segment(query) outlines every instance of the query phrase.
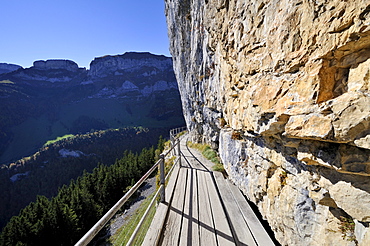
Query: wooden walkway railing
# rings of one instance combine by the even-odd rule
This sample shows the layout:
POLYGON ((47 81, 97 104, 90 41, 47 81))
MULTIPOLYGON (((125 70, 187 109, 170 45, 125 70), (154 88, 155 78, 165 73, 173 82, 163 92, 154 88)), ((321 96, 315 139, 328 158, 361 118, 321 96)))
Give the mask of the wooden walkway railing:
POLYGON ((147 172, 118 202, 87 232, 74 246, 84 246, 88 244, 99 232, 106 224, 118 211, 128 200, 154 171, 159 167, 160 173, 160 186, 157 192, 151 202, 142 219, 139 223, 133 234, 129 240, 128 244, 129 246, 133 242, 137 232, 140 228, 150 208, 153 206, 154 202, 157 198, 159 193, 161 197, 161 202, 165 202, 165 182, 172 170, 170 170, 166 178, 164 169, 165 170, 164 166, 165 158, 168 155, 177 148, 176 152, 178 156, 178 161, 180 161, 180 138, 176 138, 176 135, 182 131, 186 130, 185 126, 180 128, 177 128, 170 131, 171 143, 171 148, 163 154, 161 154, 160 158, 147 172))

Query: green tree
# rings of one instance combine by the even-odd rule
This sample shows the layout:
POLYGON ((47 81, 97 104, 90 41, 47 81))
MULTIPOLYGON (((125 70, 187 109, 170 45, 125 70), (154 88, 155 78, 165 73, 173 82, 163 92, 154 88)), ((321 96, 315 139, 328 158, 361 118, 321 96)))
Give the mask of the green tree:
MULTIPOLYGON (((35 202, 32 202, 21 211, 18 216, 13 216, 10 221, 4 228, 0 236, 0 246, 11 245, 72 245, 98 221, 108 209, 110 209, 128 190, 154 163, 156 150, 152 147, 142 149, 141 153, 135 153, 131 151, 125 151, 124 155, 121 159, 117 159, 113 165, 109 166, 100 164, 90 173, 84 171, 82 176, 78 177, 76 181, 71 181, 69 185, 61 186, 56 197, 49 199, 44 196, 38 196, 35 202)), ((158 143, 157 147, 162 147, 163 144, 158 143)))

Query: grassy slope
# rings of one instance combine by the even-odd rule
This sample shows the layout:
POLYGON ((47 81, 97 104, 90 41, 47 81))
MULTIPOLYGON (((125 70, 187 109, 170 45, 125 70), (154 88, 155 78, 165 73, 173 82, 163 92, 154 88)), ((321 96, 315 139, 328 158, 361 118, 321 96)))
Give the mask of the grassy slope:
MULTIPOLYGON (((134 213, 128 220, 126 224, 119 229, 116 234, 109 239, 110 243, 113 245, 126 245, 135 229, 145 212, 154 196, 154 192, 152 195, 148 196, 134 213)), ((156 210, 154 205, 150 210, 147 218, 144 222, 142 227, 137 235, 136 239, 134 241, 134 245, 141 245, 145 237, 147 231, 150 225, 156 210)))

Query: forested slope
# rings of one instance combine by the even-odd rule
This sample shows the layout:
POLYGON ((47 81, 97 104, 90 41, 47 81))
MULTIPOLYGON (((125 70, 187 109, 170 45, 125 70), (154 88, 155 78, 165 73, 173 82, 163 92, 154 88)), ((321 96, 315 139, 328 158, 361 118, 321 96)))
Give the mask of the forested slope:
POLYGON ((85 172, 82 176, 73 181, 68 185, 63 186, 55 197, 49 199, 44 196, 38 196, 36 201, 30 204, 20 212, 19 216, 14 216, 6 226, 3 231, 0 237, 0 245, 72 245, 78 241, 99 219, 107 210, 121 198, 124 194, 154 163, 158 155, 163 149, 163 139, 160 138, 156 151, 154 147, 142 149, 140 153, 134 153, 131 151, 125 151, 123 158, 116 160, 112 166, 100 165, 90 173, 85 172))
POLYGON ((157 142, 160 135, 166 136, 169 133, 167 128, 148 129, 146 128, 122 128, 122 129, 99 131, 82 135, 76 135, 72 138, 67 138, 44 147, 32 156, 24 158, 7 166, 3 166, 0 171, 0 189, 2 193, 0 200, 0 229, 8 222, 11 217, 18 214, 20 210, 30 203, 36 200, 37 195, 42 195, 49 198, 56 195, 59 187, 69 183, 71 179, 75 179, 79 176, 83 174, 84 170, 91 172, 99 163, 109 165, 115 163, 116 159, 121 159, 125 150, 136 152, 145 147, 149 147, 157 142))

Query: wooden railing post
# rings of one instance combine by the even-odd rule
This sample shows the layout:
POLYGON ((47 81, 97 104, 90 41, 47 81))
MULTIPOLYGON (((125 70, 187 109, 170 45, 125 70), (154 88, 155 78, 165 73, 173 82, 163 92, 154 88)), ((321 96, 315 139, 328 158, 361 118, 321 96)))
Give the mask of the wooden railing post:
POLYGON ((160 156, 160 183, 162 187, 161 193, 161 199, 160 199, 163 204, 165 201, 165 157, 162 153, 160 156))
POLYGON ((179 161, 179 165, 181 168, 181 159, 180 144, 180 138, 178 138, 177 141, 177 146, 178 144, 177 148, 179 161))
MULTIPOLYGON (((172 149, 175 144, 175 140, 172 130, 170 133, 170 139, 171 147, 172 149)), ((173 156, 175 152, 174 151, 176 150, 172 150, 172 152, 173 156)))

